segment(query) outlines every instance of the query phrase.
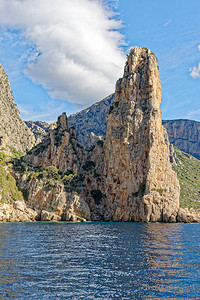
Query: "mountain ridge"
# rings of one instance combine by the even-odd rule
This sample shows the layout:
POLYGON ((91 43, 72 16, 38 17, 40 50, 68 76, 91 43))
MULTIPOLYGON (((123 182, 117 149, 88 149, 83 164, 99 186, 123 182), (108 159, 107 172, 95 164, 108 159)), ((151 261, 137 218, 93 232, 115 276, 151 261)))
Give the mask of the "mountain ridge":
MULTIPOLYGON (((106 133, 106 117, 111 105, 112 105, 113 101, 114 94, 112 94, 102 100, 79 112, 68 117, 68 123, 70 127, 74 127, 76 129, 78 136, 78 140, 81 146, 89 150, 93 146, 97 143, 98 140, 104 140, 106 133), (99 126, 100 122, 102 124, 99 126)), ((200 159, 200 122, 192 120, 186 119, 176 119, 172 120, 162 120, 163 124, 167 130, 169 138, 170 143, 177 147, 183 151, 188 153, 199 159, 200 159), (194 127, 196 132, 196 140, 192 140, 194 127), (182 132, 178 133, 177 131, 179 127, 180 129, 180 124, 182 124, 182 132), (186 137, 184 139, 184 133, 187 133, 186 137), (189 126, 187 126, 193 124, 193 127, 189 126)), ((40 142, 48 130, 48 125, 44 131, 43 128, 38 130, 38 133, 33 131, 37 140, 38 136, 40 142), (41 135, 41 131, 43 132, 43 136, 41 135)), ((38 127, 40 122, 31 122, 25 121, 26 124, 30 123, 34 124, 38 127)))

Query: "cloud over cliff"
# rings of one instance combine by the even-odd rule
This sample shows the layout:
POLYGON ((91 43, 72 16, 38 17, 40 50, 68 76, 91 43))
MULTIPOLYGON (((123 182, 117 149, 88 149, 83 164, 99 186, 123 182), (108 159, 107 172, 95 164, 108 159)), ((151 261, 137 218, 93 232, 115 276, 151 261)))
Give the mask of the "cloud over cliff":
POLYGON ((66 100, 73 103, 89 104, 97 100, 102 98, 114 90, 115 81, 121 76, 125 58, 121 47, 124 43, 124 38, 119 31, 121 25, 121 21, 115 19, 113 11, 104 5, 102 1, 94 0, 75 0, 71 1, 61 0, 0 0, 0 26, 9 29, 19 30, 21 35, 33 46, 32 51, 28 51, 26 55, 25 74, 33 81, 41 85, 47 90, 51 97, 66 100))

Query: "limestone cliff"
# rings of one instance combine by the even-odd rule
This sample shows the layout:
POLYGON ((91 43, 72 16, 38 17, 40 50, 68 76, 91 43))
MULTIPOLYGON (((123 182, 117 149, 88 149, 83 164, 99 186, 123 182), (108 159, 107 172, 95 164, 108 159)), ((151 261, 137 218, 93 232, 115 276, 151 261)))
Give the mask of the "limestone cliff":
MULTIPOLYGON (((106 116, 110 106, 113 102, 114 96, 112 93, 112 95, 98 102, 84 110, 83 110, 76 114, 69 116, 68 121, 70 126, 74 126, 77 131, 79 141, 80 145, 86 149, 90 149, 98 140, 102 140, 105 138, 107 125, 106 124, 106 116)), ((166 129, 169 136, 170 143, 175 146, 184 151, 200 159, 200 122, 189 120, 179 119, 181 120, 162 120, 163 124, 166 129)))
POLYGON ((200 122, 190 120, 186 120, 182 119, 183 120, 171 120, 163 121, 163 124, 167 130, 170 142, 171 143, 175 146, 184 151, 190 154, 191 154, 197 158, 200 159, 200 122))
POLYGON ((4 138, 4 141, 6 141, 7 145, 23 152, 24 154, 27 150, 31 149, 35 141, 35 139, 32 133, 21 119, 18 109, 15 103, 8 79, 8 78, 2 66, 0 64, 0 136, 4 138))
POLYGON ((168 150, 164 138, 160 107, 161 99, 161 86, 159 72, 157 65, 157 60, 154 54, 150 50, 136 47, 130 53, 124 71, 124 76, 117 81, 114 101, 107 116, 107 128, 106 139, 104 145, 104 159, 105 193, 107 196, 107 200, 106 204, 107 208, 106 219, 117 221, 156 221, 175 222, 179 207, 179 184, 177 177, 170 164, 168 150))
POLYGON ((110 107, 107 118, 107 129, 105 142, 100 140, 95 147, 89 151, 85 150, 78 144, 76 131, 73 127, 69 128, 65 113, 58 117, 57 123, 51 125, 49 132, 45 139, 28 153, 22 161, 23 170, 19 171, 16 176, 20 189, 28 192, 26 202, 27 206, 37 212, 37 220, 76 220, 83 221, 87 220, 122 221, 143 221, 152 222, 161 221, 165 222, 188 221, 193 219, 183 211, 179 209, 179 183, 170 163, 168 142, 165 130, 162 125, 160 105, 161 101, 161 86, 156 57, 150 50, 136 47, 130 53, 124 71, 124 76, 117 81, 113 105, 110 107))
POLYGON ((80 170, 80 163, 83 159, 84 155, 83 149, 78 144, 76 130, 72 127, 68 129, 68 123, 67 118, 65 113, 61 114, 56 122, 50 125, 49 131, 47 135, 44 140, 31 150, 27 155, 25 159, 34 165, 43 166, 41 167, 55 166, 59 171, 64 172, 71 170, 75 173, 78 173, 80 170))
POLYGON ((42 142, 34 147, 23 159, 21 164, 15 174, 16 178, 21 190, 25 190, 27 195, 26 204, 36 212, 36 219, 46 221, 57 221, 61 220, 72 221, 83 221, 90 220, 90 209, 87 200, 87 189, 84 180, 84 168, 86 160, 87 152, 79 146, 76 131, 73 127, 69 128, 66 114, 64 113, 58 117, 57 122, 51 124, 48 134, 42 142))

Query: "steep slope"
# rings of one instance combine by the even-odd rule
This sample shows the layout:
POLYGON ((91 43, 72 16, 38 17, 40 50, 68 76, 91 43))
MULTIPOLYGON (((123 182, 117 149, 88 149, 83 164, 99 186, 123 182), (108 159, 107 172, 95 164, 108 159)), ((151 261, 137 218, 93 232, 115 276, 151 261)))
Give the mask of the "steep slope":
POLYGON ((26 201, 27 205, 36 211, 36 219, 46 221, 54 220, 79 221, 83 221, 90 220, 90 209, 87 200, 88 191, 85 183, 84 166, 86 160, 87 152, 79 146, 75 129, 68 127, 67 118, 65 112, 58 117, 57 122, 51 124, 48 134, 43 141, 36 146, 23 158, 22 163, 16 170, 16 176, 21 189, 26 191, 27 198, 26 201))
POLYGON ((171 143, 175 146, 184 151, 198 158, 200 158, 200 122, 189 120, 179 119, 181 120, 167 120, 163 121, 163 124, 167 130, 170 142, 171 143))
POLYGON ((51 125, 48 134, 43 141, 31 150, 23 159, 16 176, 20 189, 27 192, 26 204, 37 212, 37 220, 69 220, 138 221, 157 222, 195 221, 194 219, 182 209, 179 209, 179 194, 180 188, 176 173, 172 169, 169 158, 169 148, 167 140, 166 131, 162 125, 160 105, 161 99, 161 88, 159 72, 155 55, 149 49, 136 47, 130 51, 124 70, 124 76, 117 81, 113 105, 111 105, 107 117, 107 129, 105 141, 99 141, 89 152, 78 144, 76 131, 73 127, 69 128, 67 118, 65 113, 58 117, 57 123, 51 125))
POLYGON ((50 125, 49 131, 45 139, 30 151, 28 153, 25 158, 26 160, 34 165, 42 166, 43 167, 47 167, 52 165, 59 169, 59 171, 63 172, 67 172, 67 170, 73 170, 73 173, 78 173, 80 170, 80 165, 84 158, 84 152, 77 142, 77 135, 75 130, 73 127, 69 128, 66 114, 64 113, 59 116, 57 122, 50 125))
MULTIPOLYGON (((91 149, 91 147, 95 145, 98 140, 102 140, 105 138, 107 125, 106 124, 106 117, 110 107, 112 105, 114 97, 114 93, 106 98, 96 103, 90 107, 75 114, 69 116, 68 121, 70 127, 74 127, 77 131, 79 144, 86 149, 91 149)), ((179 119, 181 120, 162 120, 163 124, 167 131, 169 137, 170 143, 182 150, 196 157, 196 158, 200 158, 200 122, 189 120, 179 119)), ((42 141, 46 135, 48 131, 49 126, 46 122, 32 121, 24 121, 34 134, 37 141, 38 142, 42 141)))
POLYGON ((35 139, 32 133, 21 119, 19 112, 15 103, 14 102, 13 94, 12 94, 8 78, 2 66, 0 64, 0 133, 1 139, 3 136, 4 142, 4 147, 7 143, 8 146, 16 148, 24 153, 28 150, 31 149, 35 141, 35 139))
POLYGON ((24 201, 24 196, 22 191, 17 187, 15 178, 13 176, 13 171, 12 167, 13 165, 10 159, 10 156, 6 156, 5 152, 0 152, 0 221, 21 222, 34 221, 37 214, 31 209, 27 207, 24 201))
POLYGON ((169 153, 165 141, 161 117, 160 102, 161 104, 161 87, 159 71, 157 65, 157 60, 154 54, 148 49, 135 47, 131 50, 124 70, 124 74, 123 78, 119 79, 116 85, 114 101, 109 111, 107 119, 107 130, 104 148, 104 160, 105 164, 104 171, 106 175, 106 188, 105 193, 110 196, 107 205, 108 219, 128 221, 161 221, 172 222, 176 221, 176 217, 179 209, 179 183, 176 175, 173 171, 169 159, 169 153))
POLYGON ((176 163, 177 164, 173 165, 173 169, 177 172, 178 178, 180 182, 181 191, 180 196, 180 206, 183 208, 193 209, 196 211, 200 212, 200 160, 199 160, 175 147, 176 163))

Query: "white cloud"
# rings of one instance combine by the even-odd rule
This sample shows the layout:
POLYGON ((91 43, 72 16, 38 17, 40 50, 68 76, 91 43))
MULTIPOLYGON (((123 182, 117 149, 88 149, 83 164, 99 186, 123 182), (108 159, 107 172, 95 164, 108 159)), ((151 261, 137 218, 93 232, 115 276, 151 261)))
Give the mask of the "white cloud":
POLYGON ((189 69, 190 75, 193 79, 195 79, 200 78, 200 64, 199 62, 198 66, 195 66, 189 69))
MULTIPOLYGON (((192 77, 194 79, 200 78, 200 63, 196 66, 192 67, 189 69, 190 77, 192 77)), ((200 52, 200 45, 198 45, 198 49, 200 52)))
POLYGON ((164 23, 164 27, 166 27, 171 23, 171 19, 169 19, 164 23))
POLYGON ((51 97, 67 100, 73 103, 89 104, 113 92, 116 80, 122 75, 125 60, 125 56, 121 48, 124 43, 124 38, 120 33, 121 21, 114 19, 114 13, 99 0, 33 0, 0 0, 0 25, 13 29, 20 30, 26 40, 34 45, 33 55, 29 52, 26 61, 25 74, 33 81, 40 84, 47 90, 51 97))

